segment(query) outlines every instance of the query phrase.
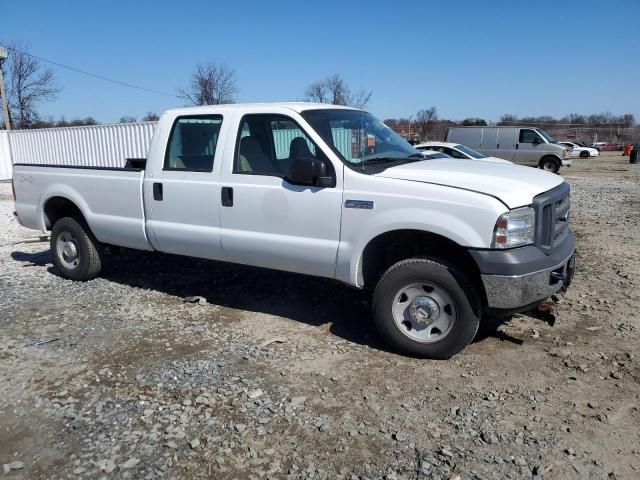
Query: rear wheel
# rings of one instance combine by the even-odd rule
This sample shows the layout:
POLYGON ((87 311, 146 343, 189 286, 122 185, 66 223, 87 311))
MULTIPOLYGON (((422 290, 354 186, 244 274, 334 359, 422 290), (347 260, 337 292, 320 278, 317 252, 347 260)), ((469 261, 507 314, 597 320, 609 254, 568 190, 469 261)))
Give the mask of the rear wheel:
POLYGON ((388 343, 401 352, 426 358, 443 359, 449 358, 464 349, 473 339, 478 329, 480 320, 477 296, 464 275, 452 266, 438 259, 421 257, 401 261, 390 267, 380 279, 375 289, 373 299, 373 311, 375 325, 388 343))
POLYGON ((552 157, 546 157, 541 160, 540 164, 540 168, 546 171, 554 173, 558 173, 558 172, 560 168, 560 164, 558 160, 556 158, 552 157))
POLYGON ((64 277, 74 280, 85 281, 95 278, 101 270, 101 260, 98 248, 100 243, 94 237, 85 221, 79 218, 63 217, 54 224, 51 235, 50 244, 54 264, 64 277))
POLYGON ((588 151, 584 150, 586 151, 581 151, 579 156, 584 159, 589 158, 590 155, 588 151))

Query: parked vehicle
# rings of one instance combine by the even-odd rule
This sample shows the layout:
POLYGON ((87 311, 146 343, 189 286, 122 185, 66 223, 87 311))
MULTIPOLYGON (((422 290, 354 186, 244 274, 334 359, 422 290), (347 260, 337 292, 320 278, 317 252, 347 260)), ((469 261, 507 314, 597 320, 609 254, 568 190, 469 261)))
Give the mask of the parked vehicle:
POLYGON ((500 158, 524 165, 538 167, 547 171, 557 173, 561 166, 571 166, 572 161, 569 157, 567 148, 557 144, 555 139, 541 128, 512 126, 498 126, 494 127, 449 127, 445 141, 463 144, 486 155, 500 158))
POLYGON ((501 163, 443 159, 425 160, 418 151, 369 113, 345 107, 302 103, 225 105, 178 109, 164 113, 155 129, 146 160, 130 162, 140 168, 111 168, 15 164, 13 181, 17 219, 25 227, 49 232, 54 265, 63 276, 80 282, 96 277, 101 269, 105 245, 199 257, 336 279, 354 287, 371 290, 374 322, 385 340, 399 351, 431 358, 449 358, 471 342, 485 316, 529 309, 570 283, 574 269, 575 236, 569 229, 569 186, 559 176, 501 163))
POLYGON ((430 151, 436 151, 441 152, 452 158, 490 161, 494 161, 504 163, 513 163, 506 160, 494 157, 489 157, 464 145, 453 143, 428 141, 415 146, 416 149, 423 151, 429 150, 430 151))
POLYGON ((558 143, 564 146, 569 149, 569 158, 583 158, 595 157, 599 156, 599 152, 596 148, 585 147, 573 142, 564 141, 558 143))
POLYGON ((623 150, 624 145, 620 144, 605 142, 597 142, 593 144, 592 143, 591 147, 596 149, 599 151, 618 151, 623 150))
POLYGON ((419 150, 420 154, 426 159, 448 158, 452 158, 452 157, 444 153, 434 150, 417 148, 419 147, 415 146, 414 147, 419 150))

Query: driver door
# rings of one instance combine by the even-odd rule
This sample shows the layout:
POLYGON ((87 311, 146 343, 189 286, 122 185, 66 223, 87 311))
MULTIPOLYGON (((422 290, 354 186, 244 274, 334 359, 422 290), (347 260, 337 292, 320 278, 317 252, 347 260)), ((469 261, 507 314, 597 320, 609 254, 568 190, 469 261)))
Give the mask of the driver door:
POLYGON ((516 161, 524 165, 537 166, 543 155, 544 142, 537 132, 532 129, 520 128, 516 146, 516 161))
POLYGON ((228 142, 235 145, 233 151, 227 149, 221 177, 222 192, 220 212, 222 248, 227 259, 238 263, 327 277, 334 277, 340 233, 342 190, 342 164, 337 169, 298 124, 289 116, 272 114, 249 114, 239 120, 236 137, 228 142), (331 174, 336 177, 336 187, 316 187, 293 185, 285 179, 293 159, 299 156, 320 158, 326 161, 331 174))

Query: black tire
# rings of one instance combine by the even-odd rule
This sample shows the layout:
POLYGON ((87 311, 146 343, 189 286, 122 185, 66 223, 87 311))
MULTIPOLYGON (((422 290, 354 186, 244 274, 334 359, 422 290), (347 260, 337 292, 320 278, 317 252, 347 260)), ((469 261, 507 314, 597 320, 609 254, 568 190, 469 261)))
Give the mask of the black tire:
POLYGON ((480 303, 476 291, 464 275, 452 265, 438 259, 427 257, 418 257, 401 261, 390 267, 379 280, 373 295, 373 316, 375 325, 387 343, 400 352, 419 357, 437 359, 447 359, 461 351, 474 339, 480 325, 480 303), (392 308, 398 294, 405 286, 425 282, 436 285, 447 293, 455 304, 456 317, 446 335, 441 339, 428 343, 424 343, 411 338, 403 332, 394 319, 392 308))
POLYGON ((544 157, 540 162, 540 168, 546 171, 552 172, 557 174, 560 168, 560 162, 554 157, 544 157))
POLYGON ((66 278, 78 281, 85 281, 95 278, 101 270, 101 259, 99 249, 99 243, 94 237, 85 221, 80 218, 64 217, 56 221, 52 229, 50 244, 54 264, 61 274, 66 278), (65 256, 62 245, 73 244, 71 248, 75 255, 65 256))
POLYGON ((587 150, 580 152, 580 158, 581 158, 585 159, 590 157, 590 155, 589 151, 585 151, 587 150))

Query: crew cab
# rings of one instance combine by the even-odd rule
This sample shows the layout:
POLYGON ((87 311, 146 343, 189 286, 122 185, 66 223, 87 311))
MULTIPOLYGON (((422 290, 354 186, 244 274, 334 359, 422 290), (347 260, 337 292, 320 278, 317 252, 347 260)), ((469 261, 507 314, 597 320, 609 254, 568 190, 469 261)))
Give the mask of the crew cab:
POLYGON ((372 291, 373 322, 389 344, 401 352, 431 358, 449 358, 471 343, 484 316, 530 309, 570 283, 574 269, 575 236, 569 229, 569 186, 558 175, 509 164, 459 159, 428 159, 371 114, 352 108, 304 103, 224 105, 175 109, 164 113, 156 126, 146 160, 130 160, 125 168, 106 168, 16 164, 13 177, 17 217, 23 226, 49 233, 54 264, 64 277, 85 282, 100 274, 104 245, 191 256, 335 279, 353 287, 372 291))

